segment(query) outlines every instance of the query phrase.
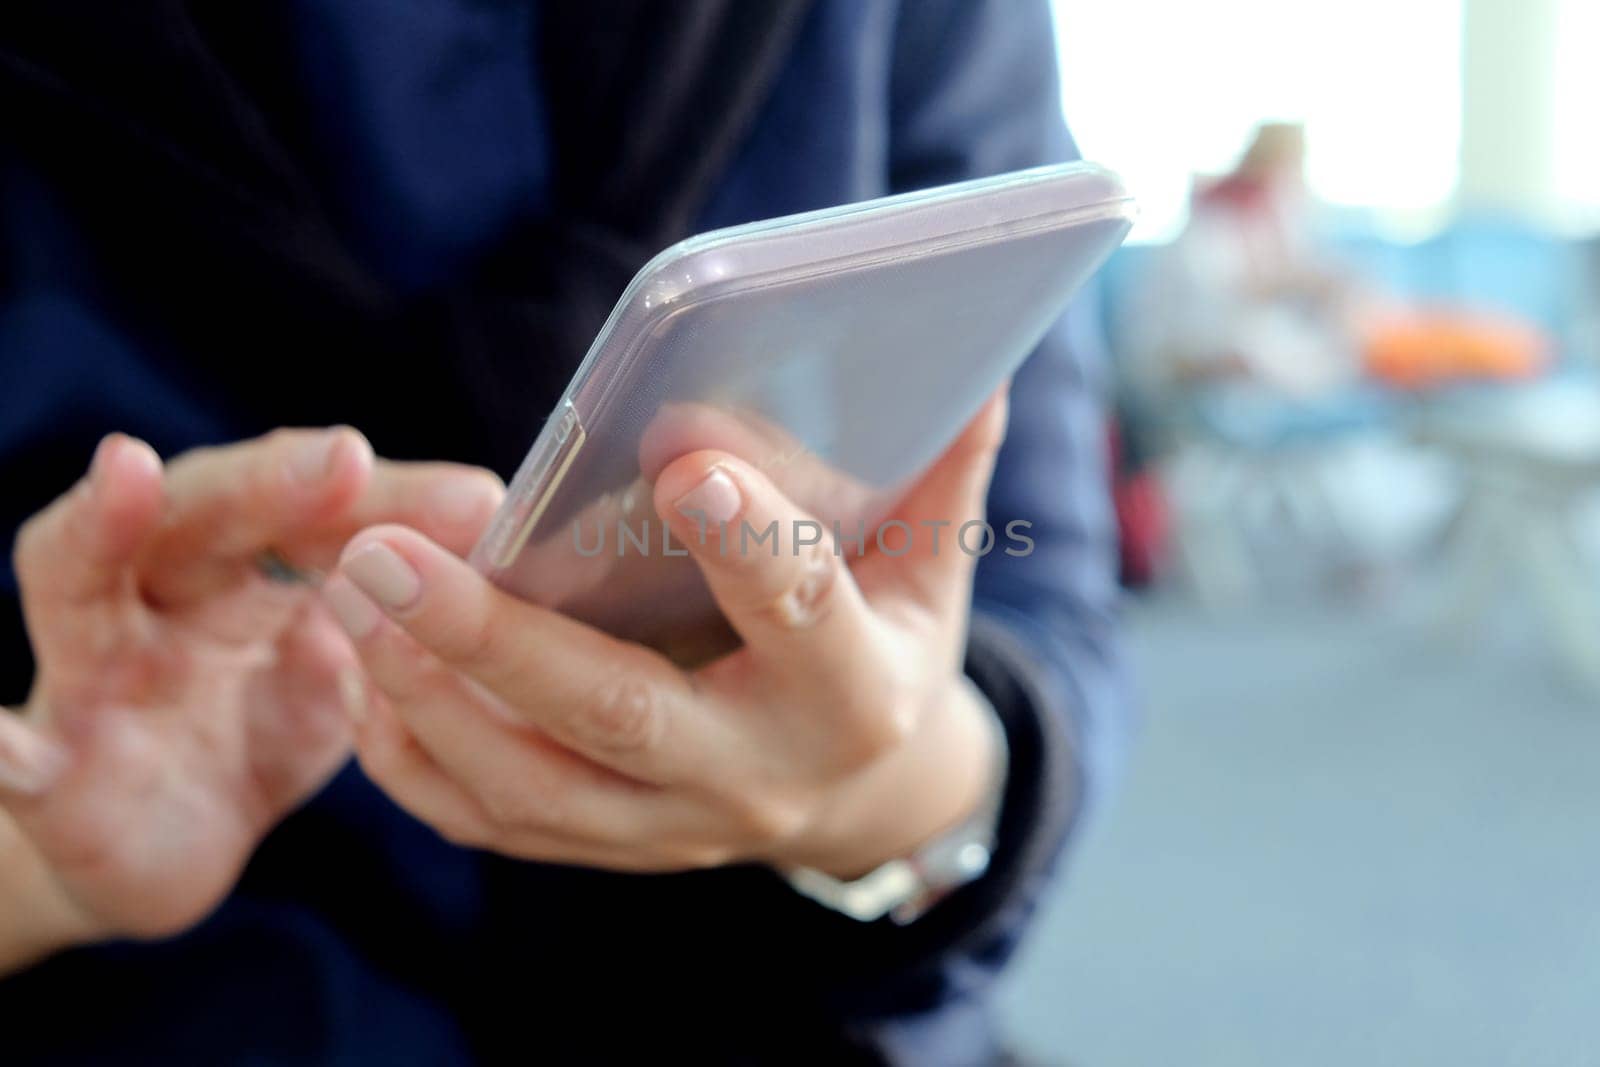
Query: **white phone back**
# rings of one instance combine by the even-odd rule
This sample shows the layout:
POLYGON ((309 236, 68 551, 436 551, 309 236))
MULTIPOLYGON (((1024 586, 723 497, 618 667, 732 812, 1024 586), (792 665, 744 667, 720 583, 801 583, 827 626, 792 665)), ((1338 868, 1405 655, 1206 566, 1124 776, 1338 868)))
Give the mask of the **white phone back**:
POLYGON ((761 468, 827 528, 837 521, 848 534, 884 518, 904 490, 1038 344, 1076 290, 1123 240, 1134 216, 1133 204, 1116 175, 1089 163, 1040 168, 718 231, 682 241, 648 262, 627 288, 513 481, 506 501, 471 557, 477 566, 506 590, 690 660, 713 650, 705 635, 718 616, 693 566, 664 535, 649 499, 653 478, 672 459, 699 448, 723 448, 761 468))

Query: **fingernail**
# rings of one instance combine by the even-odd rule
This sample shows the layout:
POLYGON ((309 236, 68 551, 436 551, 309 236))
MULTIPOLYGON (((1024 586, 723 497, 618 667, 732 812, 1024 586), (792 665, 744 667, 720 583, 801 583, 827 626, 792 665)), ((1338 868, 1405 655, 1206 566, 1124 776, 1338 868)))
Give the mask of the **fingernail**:
POLYGON ((362 640, 372 633, 381 619, 381 613, 368 597, 343 576, 335 575, 324 583, 322 591, 324 599, 337 622, 353 640, 362 640))
POLYGON ((421 592, 421 579, 411 565, 387 545, 381 542, 375 542, 360 550, 343 564, 342 570, 358 587, 385 608, 391 610, 404 609, 416 601, 421 592))
POLYGON ((318 485, 331 473, 335 448, 339 439, 337 434, 324 432, 297 444, 291 452, 289 459, 290 472, 295 479, 305 485, 318 485))
POLYGON ((741 495, 738 488, 729 475, 719 467, 714 469, 698 484, 674 503, 674 507, 681 513, 689 517, 711 523, 721 523, 730 521, 736 516, 742 503, 741 495))
POLYGON ((341 669, 337 677, 337 686, 341 705, 347 717, 353 725, 359 726, 365 721, 367 712, 366 687, 360 671, 352 666, 341 669))
POLYGON ((29 730, 20 729, 0 733, 0 788, 25 795, 36 796, 48 790, 65 771, 69 762, 69 755, 64 747, 29 730))

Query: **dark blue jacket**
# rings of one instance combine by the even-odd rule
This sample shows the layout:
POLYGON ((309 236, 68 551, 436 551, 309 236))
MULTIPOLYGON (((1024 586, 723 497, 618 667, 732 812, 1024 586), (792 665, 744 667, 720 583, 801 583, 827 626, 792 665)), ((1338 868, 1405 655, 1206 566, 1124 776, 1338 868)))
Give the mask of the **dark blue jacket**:
MULTIPOLYGON (((0 985, 0 1060, 435 1063, 469 1060, 606 1061, 683 1052, 705 1062, 979 1062, 994 1052, 981 1001, 1117 752, 1125 710, 1115 633, 1114 535, 1108 507, 1093 321, 1074 311, 1022 370, 1012 391, 1013 417, 990 497, 991 522, 1031 519, 1037 548, 1029 557, 988 556, 979 570, 969 668, 1005 718, 1013 754, 1000 849, 991 873, 909 928, 857 924, 819 909, 758 868, 650 877, 544 867, 456 849, 407 818, 351 767, 267 840, 235 893, 209 922, 171 942, 74 950, 0 985)), ((254 274, 220 256, 195 274, 189 315, 157 316, 141 275, 164 270, 169 251, 142 231, 136 199, 100 202, 64 191, 83 178, 112 196, 143 196, 133 176, 52 169, 49 146, 0 129, 0 536, 78 477, 97 435, 116 428, 144 436, 166 453, 291 422, 355 422, 385 451, 486 460, 469 441, 408 430, 340 390, 340 366, 385 355, 347 350, 332 317, 295 326, 316 351, 263 354, 251 346, 283 316, 276 305, 252 304, 254 274), (225 301, 237 346, 188 330, 225 301)), ((235 72, 260 92, 269 130, 316 164, 305 171, 351 263, 381 282, 385 315, 433 306, 476 272, 505 234, 549 221, 552 159, 529 3, 468 0, 297 0, 280 6, 282 34, 252 44, 259 69, 235 72)), ((1059 111, 1051 22, 1043 0, 821 0, 811 6, 758 112, 691 223, 716 227, 1074 157, 1059 111)), ((1 575, 0 698, 20 700, 30 671, 10 572, 1 575)), ((54 105, 78 107, 14 44, 0 15, 0 74, 54 105)), ((272 222, 244 201, 232 211, 240 229, 272 222)), ((159 113, 162 86, 140 83, 136 106, 159 113)), ((120 62, 114 39, 94 63, 120 62)), ((255 117, 227 119, 253 137, 255 117)), ((543 408, 527 412, 530 439, 543 408)), ((116 136, 138 140, 137 121, 116 136)))

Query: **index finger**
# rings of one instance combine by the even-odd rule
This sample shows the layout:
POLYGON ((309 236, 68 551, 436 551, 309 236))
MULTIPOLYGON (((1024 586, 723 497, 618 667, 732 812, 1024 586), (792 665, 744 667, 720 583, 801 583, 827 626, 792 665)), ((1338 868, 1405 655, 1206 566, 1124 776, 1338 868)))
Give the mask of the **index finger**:
POLYGON ((146 443, 117 433, 104 438, 97 448, 85 478, 19 529, 14 557, 19 580, 37 593, 75 600, 95 599, 120 582, 124 566, 137 550, 161 509, 161 460, 146 443))
POLYGON ((101 440, 85 479, 19 529, 14 552, 14 566, 36 653, 47 656, 51 648, 81 647, 84 622, 125 588, 133 560, 157 526, 162 505, 161 460, 147 444, 118 433, 101 440))
POLYGON ((375 459, 365 438, 351 428, 324 430, 281 430, 250 442, 189 453, 172 462, 168 488, 169 507, 163 534, 148 559, 146 589, 158 603, 190 601, 253 570, 258 556, 269 550, 297 569, 316 570, 333 566, 342 545, 358 530, 378 522, 399 522, 422 530, 455 553, 465 554, 485 526, 505 491, 498 478, 486 470, 452 463, 401 463, 375 459))
POLYGON ((375 463, 371 448, 362 435, 347 426, 328 429, 283 429, 240 443, 192 450, 172 460, 168 466, 167 489, 168 505, 164 541, 171 553, 247 560, 310 523, 326 519, 350 506, 365 488, 375 463))
POLYGON ((409 529, 385 525, 362 533, 346 549, 338 573, 356 585, 416 642, 446 664, 474 679, 556 742, 624 775, 659 784, 706 778, 729 747, 718 720, 701 703, 690 679, 662 656, 501 592, 462 560, 409 529))

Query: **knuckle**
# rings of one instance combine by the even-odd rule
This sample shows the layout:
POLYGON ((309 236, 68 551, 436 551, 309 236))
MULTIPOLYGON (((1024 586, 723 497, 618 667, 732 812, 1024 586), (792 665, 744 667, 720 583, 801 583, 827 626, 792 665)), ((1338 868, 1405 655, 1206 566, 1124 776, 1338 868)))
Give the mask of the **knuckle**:
POLYGON ((371 675, 380 690, 399 708, 406 708, 423 703, 433 695, 437 676, 432 668, 436 665, 400 635, 389 629, 384 629, 376 637, 377 646, 366 653, 371 675))
MULTIPOLYGON (((299 445, 313 439, 323 431, 306 427, 277 427, 253 441, 244 442, 236 448, 242 457, 258 459, 264 467, 274 460, 285 456, 299 445)), ((223 456, 235 450, 230 446, 222 446, 214 450, 215 454, 223 456)))
POLYGON ((304 432, 280 427, 267 433, 255 441, 242 444, 235 450, 224 446, 205 453, 207 459, 213 462, 233 460, 243 462, 244 475, 254 483, 264 482, 277 476, 280 470, 287 476, 286 460, 304 432))
POLYGON ((883 760, 906 745, 916 732, 918 720, 913 704, 898 685, 888 684, 880 689, 876 698, 869 700, 859 697, 853 700, 844 718, 848 725, 837 734, 837 750, 839 759, 845 770, 854 771, 883 760))
POLYGON ((434 647, 443 658, 470 673, 503 669, 507 661, 506 636, 509 627, 498 623, 492 614, 480 603, 476 605, 462 605, 461 610, 449 613, 455 617, 435 619, 432 628, 435 634, 434 647))
POLYGON ((500 779, 481 784, 478 790, 479 802, 494 825, 510 829, 560 831, 567 821, 559 798, 554 791, 541 788, 533 781, 500 779))
POLYGON ((767 849, 793 839, 803 828, 806 822, 805 814, 798 805, 768 797, 745 795, 733 802, 733 813, 743 839, 756 849, 767 849))
POLYGON ((653 684, 620 672, 600 685, 586 704, 575 709, 568 719, 567 727, 580 742, 610 753, 635 754, 652 750, 659 746, 664 728, 665 715, 660 694, 653 684))
POLYGON ((896 746, 885 730, 858 723, 853 729, 841 733, 835 745, 835 758, 839 771, 846 775, 856 773, 879 762, 887 756, 896 746))
POLYGON ((323 431, 314 431, 328 434, 354 445, 356 448, 368 451, 372 450, 371 442, 364 432, 350 424, 341 423, 329 427, 323 431))
POLYGON ((240 458, 255 460, 248 465, 252 473, 263 479, 275 477, 285 469, 285 462, 300 445, 310 440, 315 432, 303 429, 281 427, 271 431, 260 440, 260 447, 246 451, 240 458))
POLYGON ((831 612, 835 602, 840 566, 829 547, 818 544, 809 546, 783 588, 766 602, 764 613, 769 620, 778 626, 789 629, 810 628, 825 620, 831 612))
POLYGON ((881 756, 897 750, 909 743, 917 731, 919 719, 910 705, 897 702, 883 709, 875 719, 868 743, 876 746, 881 756))

